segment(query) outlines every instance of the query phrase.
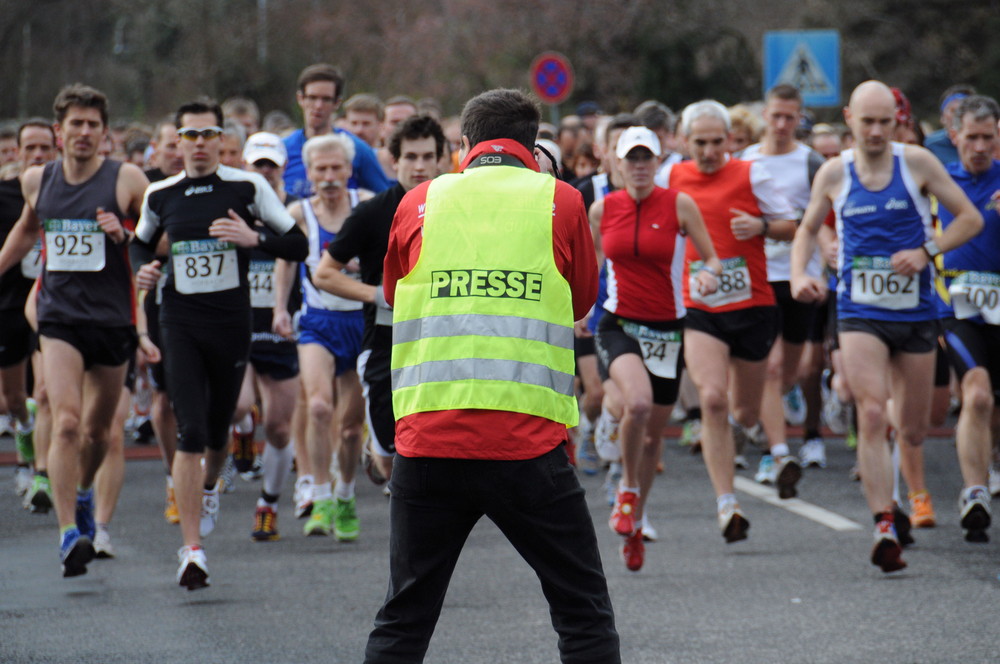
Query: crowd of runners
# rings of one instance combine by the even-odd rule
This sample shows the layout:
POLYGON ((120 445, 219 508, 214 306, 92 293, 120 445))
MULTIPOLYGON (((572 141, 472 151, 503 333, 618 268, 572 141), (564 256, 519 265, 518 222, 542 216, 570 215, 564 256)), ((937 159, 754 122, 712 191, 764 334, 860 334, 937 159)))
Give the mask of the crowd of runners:
MULTIPOLYGON (((58 91, 51 119, 29 119, 0 134, 0 412, 16 443, 15 489, 31 512, 56 515, 63 576, 82 575, 93 558, 114 558, 111 523, 124 476, 125 423, 148 375, 152 393, 150 420, 165 463, 165 522, 180 525, 178 584, 191 590, 210 585, 203 539, 210 537, 235 474, 261 483, 255 514, 242 516, 253 541, 278 540, 279 512, 302 519, 301 536, 360 537, 354 484, 367 478, 391 492, 395 431, 392 388, 405 388, 406 374, 393 367, 392 343, 419 339, 420 330, 394 318, 381 284, 392 222, 404 194, 461 164, 461 127, 432 100, 357 94, 344 100, 345 79, 335 67, 320 63, 303 69, 294 90, 304 125, 300 130, 280 111, 265 115, 247 98, 189 100, 155 126, 110 124, 108 99, 98 90, 78 83, 58 91)), ((596 304, 574 330, 580 424, 569 432, 566 450, 582 474, 605 473, 610 528, 621 537, 625 567, 638 572, 657 530, 646 504, 658 472, 669 419, 683 419, 681 444, 702 455, 714 493, 719 531, 727 544, 748 538, 751 521, 734 494, 734 474, 758 457, 754 478, 791 500, 803 478, 826 467, 825 430, 858 450, 855 468, 876 527, 869 561, 887 573, 901 569, 912 529, 936 525, 920 447, 928 430, 957 408, 956 446, 964 488, 957 498, 966 541, 988 542, 991 495, 999 495, 994 382, 1000 381, 1000 148, 998 103, 963 85, 948 89, 940 99, 942 130, 925 137, 903 92, 872 80, 854 88, 841 125, 814 124, 796 88, 778 84, 759 102, 727 108, 715 100, 694 101, 677 114, 657 100, 611 116, 589 101, 555 125, 540 125, 534 156, 543 170, 577 187, 588 212, 602 280, 596 304)), ((532 293, 532 274, 472 269, 437 274, 432 288, 463 294, 532 293)), ((291 518, 282 516, 282 533, 289 539, 291 518)))

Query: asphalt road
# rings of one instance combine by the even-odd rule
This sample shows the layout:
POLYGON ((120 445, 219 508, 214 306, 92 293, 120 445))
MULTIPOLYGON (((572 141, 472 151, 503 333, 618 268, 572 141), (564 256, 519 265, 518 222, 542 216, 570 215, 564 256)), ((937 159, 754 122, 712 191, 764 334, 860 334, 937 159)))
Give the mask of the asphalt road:
MULTIPOLYGON (((664 455, 666 467, 651 495, 651 513, 660 541, 647 547, 647 563, 640 573, 627 572, 617 555, 621 540, 608 529, 602 478, 581 476, 592 509, 616 612, 625 663, 825 662, 1000 662, 996 609, 1000 595, 1000 544, 966 544, 957 523, 958 469, 951 440, 934 439, 927 442, 928 479, 940 523, 935 529, 914 531, 918 543, 906 551, 909 569, 887 576, 868 563, 872 524, 857 484, 847 479, 854 456, 838 441, 829 441, 829 468, 806 471, 794 512, 744 479, 737 494, 752 523, 749 541, 726 546, 715 525, 714 500, 701 459, 668 441, 664 455)), ((19 507, 9 466, 0 470, 0 662, 142 663, 147 662, 276 663, 359 662, 374 615, 385 592, 387 569, 387 500, 366 480, 359 481, 360 540, 351 544, 303 536, 286 496, 279 519, 280 542, 254 544, 249 538, 258 484, 237 480, 236 492, 223 496, 218 530, 205 542, 213 586, 191 593, 174 585, 179 532, 162 519, 164 484, 161 464, 153 459, 128 462, 126 484, 112 527, 117 559, 91 562, 87 576, 61 579, 54 515, 32 515, 19 507)), ((426 661, 430 663, 558 662, 556 641, 536 579, 491 523, 483 522, 475 529, 457 569, 426 661)), ((0 451, 11 451, 10 438, 3 438, 0 451)))

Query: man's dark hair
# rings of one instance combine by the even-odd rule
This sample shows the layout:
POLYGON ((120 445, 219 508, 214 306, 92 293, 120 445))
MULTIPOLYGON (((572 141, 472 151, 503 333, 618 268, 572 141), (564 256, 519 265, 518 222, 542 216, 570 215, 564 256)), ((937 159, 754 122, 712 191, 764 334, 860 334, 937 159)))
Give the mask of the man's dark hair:
POLYGON ((26 128, 33 127, 43 128, 49 131, 52 136, 53 141, 53 145, 55 145, 55 133, 51 122, 39 117, 35 117, 22 122, 16 130, 17 147, 21 147, 21 137, 23 132, 26 128))
POLYGON ((605 128, 604 139, 605 145, 610 140, 612 131, 618 129, 626 129, 632 126, 638 126, 641 124, 638 117, 631 113, 620 113, 613 116, 605 128))
POLYGON ((388 145, 389 152, 396 161, 402 156, 402 140, 417 140, 429 137, 435 138, 435 154, 439 160, 443 155, 446 143, 446 139, 439 123, 431 115, 414 115, 409 117, 397 126, 390 138, 388 145))
POLYGON ((100 91, 92 87, 78 83, 63 87, 55 99, 53 106, 54 115, 57 122, 62 123, 71 107, 88 108, 95 108, 99 110, 103 126, 107 128, 109 121, 109 106, 107 97, 100 91))
POLYGON ((1000 106, 993 98, 983 95, 970 95, 961 100, 955 110, 952 119, 952 127, 956 132, 961 130, 964 116, 972 114, 974 121, 979 122, 990 119, 995 125, 1000 119, 1000 106))
POLYGON ((175 126, 179 129, 183 126, 182 121, 182 116, 186 114, 191 114, 214 113, 219 127, 223 127, 224 121, 223 112, 219 104, 212 99, 207 97, 201 97, 179 107, 175 115, 175 126))
POLYGON ((540 119, 540 109, 538 103, 524 91, 513 89, 495 89, 480 94, 466 102, 461 115, 461 132, 468 140, 471 147, 483 141, 494 139, 508 139, 513 140, 524 146, 530 153, 533 149, 540 119))
POLYGON ((773 99, 778 99, 788 101, 796 101, 801 107, 803 101, 800 91, 795 86, 785 83, 781 83, 774 86, 768 90, 765 96, 765 103, 773 99))
POLYGON ((662 103, 654 100, 647 100, 634 109, 634 113, 638 118, 642 126, 654 131, 663 130, 669 133, 674 133, 676 125, 676 116, 669 107, 662 103))
POLYGON ((340 100, 344 91, 345 80, 343 75, 337 67, 326 63, 317 63, 309 66, 302 70, 297 81, 297 88, 298 92, 304 94, 306 86, 310 83, 321 81, 327 81, 334 83, 334 101, 336 102, 340 100))

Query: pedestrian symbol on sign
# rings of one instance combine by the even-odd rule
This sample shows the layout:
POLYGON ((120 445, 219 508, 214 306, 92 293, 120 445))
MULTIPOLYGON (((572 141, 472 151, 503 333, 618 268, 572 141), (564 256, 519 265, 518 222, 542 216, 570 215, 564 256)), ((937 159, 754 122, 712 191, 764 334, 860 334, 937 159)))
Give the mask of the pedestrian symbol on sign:
POLYGON ((790 84, 798 89, 804 94, 827 95, 833 93, 833 88, 826 75, 806 43, 800 42, 796 46, 791 57, 787 61, 778 78, 778 82, 790 84))

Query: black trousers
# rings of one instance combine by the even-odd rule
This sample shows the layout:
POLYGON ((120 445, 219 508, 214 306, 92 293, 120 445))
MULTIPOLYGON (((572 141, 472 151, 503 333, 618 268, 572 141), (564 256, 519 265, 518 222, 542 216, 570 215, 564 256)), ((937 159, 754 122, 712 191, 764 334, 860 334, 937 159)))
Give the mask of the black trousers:
POLYGON ((437 621, 452 574, 467 537, 479 519, 484 515, 494 522, 538 576, 549 606, 552 623, 558 635, 562 663, 620 663, 619 641, 593 526, 582 489, 561 445, 545 455, 525 461, 488 461, 395 457, 390 487, 390 581, 386 601, 378 613, 365 651, 366 664, 408 664, 422 662, 437 621))

